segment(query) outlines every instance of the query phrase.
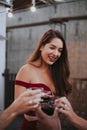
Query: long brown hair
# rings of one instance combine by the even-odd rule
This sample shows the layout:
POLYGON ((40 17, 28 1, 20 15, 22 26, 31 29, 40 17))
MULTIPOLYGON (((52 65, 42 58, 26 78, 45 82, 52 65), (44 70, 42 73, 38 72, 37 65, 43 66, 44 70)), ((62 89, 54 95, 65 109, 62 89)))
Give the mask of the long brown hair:
POLYGON ((52 65, 50 67, 51 72, 53 80, 55 86, 56 92, 57 95, 62 96, 66 95, 71 92, 71 84, 69 82, 69 77, 70 73, 69 66, 68 57, 66 45, 65 41, 62 35, 58 30, 53 30, 51 29, 47 31, 42 37, 37 47, 34 52, 31 56, 28 61, 28 63, 31 62, 35 61, 41 57, 41 53, 40 48, 42 45, 46 45, 47 43, 52 42, 50 41, 54 38, 59 38, 63 43, 63 50, 61 55, 59 59, 52 65))

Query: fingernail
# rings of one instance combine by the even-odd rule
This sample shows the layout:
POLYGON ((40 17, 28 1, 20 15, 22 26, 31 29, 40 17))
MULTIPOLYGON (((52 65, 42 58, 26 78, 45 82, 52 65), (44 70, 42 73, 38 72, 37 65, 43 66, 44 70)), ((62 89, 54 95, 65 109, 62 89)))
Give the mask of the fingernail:
POLYGON ((39 106, 38 102, 37 104, 33 106, 35 108, 39 106))
POLYGON ((28 102, 29 104, 30 105, 34 102, 31 100, 28 102))

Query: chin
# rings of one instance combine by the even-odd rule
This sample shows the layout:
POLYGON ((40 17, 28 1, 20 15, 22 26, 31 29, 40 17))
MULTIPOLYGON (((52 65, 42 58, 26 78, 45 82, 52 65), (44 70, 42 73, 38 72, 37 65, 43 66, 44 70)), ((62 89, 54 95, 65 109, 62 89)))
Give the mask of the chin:
POLYGON ((52 65, 56 62, 49 61, 44 62, 48 65, 52 65))
POLYGON ((50 62, 47 64, 52 65, 54 64, 54 62, 50 62))

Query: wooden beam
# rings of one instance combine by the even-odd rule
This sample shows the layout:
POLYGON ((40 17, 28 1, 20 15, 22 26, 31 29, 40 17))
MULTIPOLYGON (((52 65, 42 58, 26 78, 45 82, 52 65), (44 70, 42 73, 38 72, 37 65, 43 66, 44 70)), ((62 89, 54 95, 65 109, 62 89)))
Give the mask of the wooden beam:
POLYGON ((71 20, 86 20, 87 19, 87 15, 83 16, 78 16, 66 17, 54 18, 53 18, 50 20, 56 23, 59 22, 67 22, 71 20))
POLYGON ((62 23, 67 22, 71 20, 87 20, 87 15, 83 16, 76 16, 72 17, 74 16, 70 17, 63 17, 55 18, 51 18, 51 19, 47 21, 39 22, 28 24, 16 25, 12 26, 8 26, 6 29, 7 31, 11 29, 23 28, 28 27, 40 26, 49 24, 54 23, 54 24, 57 23, 64 24, 62 23))
POLYGON ((49 21, 43 21, 45 22, 40 22, 28 24, 16 25, 7 27, 6 29, 7 31, 11 29, 23 28, 27 27, 31 27, 34 26, 32 27, 37 26, 45 25, 49 24, 49 21))
POLYGON ((2 1, 0 1, 0 5, 3 5, 9 8, 12 6, 6 2, 2 1))

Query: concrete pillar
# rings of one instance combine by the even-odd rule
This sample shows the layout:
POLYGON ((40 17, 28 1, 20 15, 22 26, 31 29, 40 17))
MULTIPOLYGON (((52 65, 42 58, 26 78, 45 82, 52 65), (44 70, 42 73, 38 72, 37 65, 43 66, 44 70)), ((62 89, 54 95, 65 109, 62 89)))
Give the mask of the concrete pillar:
POLYGON ((4 73, 5 69, 5 62, 6 58, 5 60, 6 46, 6 38, 5 40, 6 34, 6 4, 5 4, 0 1, 0 111, 3 111, 4 107, 4 77, 1 75, 4 73))

